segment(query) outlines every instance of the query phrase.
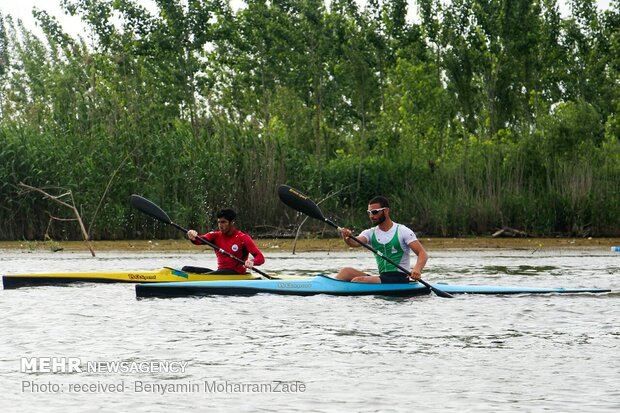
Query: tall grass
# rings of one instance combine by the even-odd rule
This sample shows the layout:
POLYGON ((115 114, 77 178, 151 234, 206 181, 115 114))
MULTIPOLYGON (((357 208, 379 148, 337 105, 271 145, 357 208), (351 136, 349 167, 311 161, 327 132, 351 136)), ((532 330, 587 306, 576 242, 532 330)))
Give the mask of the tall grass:
MULTIPOLYGON (((594 149, 573 160, 561 158, 550 160, 531 151, 526 144, 494 145, 482 144, 470 145, 433 168, 410 153, 396 156, 337 157, 325 163, 319 177, 314 158, 302 156, 277 133, 260 134, 250 128, 236 127, 223 122, 196 141, 188 125, 182 124, 159 135, 136 139, 133 146, 119 150, 119 141, 102 135, 91 137, 86 148, 79 137, 68 135, 61 136, 24 129, 0 129, 0 168, 3 178, 0 184, 0 239, 41 239, 47 228, 50 215, 67 218, 69 212, 35 195, 19 193, 17 184, 22 181, 34 186, 71 190, 94 239, 178 237, 179 233, 131 209, 127 200, 131 193, 138 193, 151 199, 167 211, 174 221, 190 227, 209 229, 214 226, 214 214, 220 208, 231 207, 239 211, 238 227, 258 235, 299 222, 300 218, 277 200, 276 189, 279 184, 288 183, 306 192, 315 200, 321 200, 331 193, 339 192, 320 205, 323 211, 338 222, 359 229, 367 227, 366 204, 372 196, 382 194, 391 199, 394 218, 423 234, 439 236, 487 235, 502 227, 513 227, 535 235, 603 236, 620 234, 620 169, 602 149, 594 149), (111 180, 111 172, 117 170, 116 176, 111 180)), ((50 234, 57 239, 80 239, 78 227, 72 222, 53 222, 50 234)), ((306 229, 320 233, 326 228, 314 221, 306 229)))

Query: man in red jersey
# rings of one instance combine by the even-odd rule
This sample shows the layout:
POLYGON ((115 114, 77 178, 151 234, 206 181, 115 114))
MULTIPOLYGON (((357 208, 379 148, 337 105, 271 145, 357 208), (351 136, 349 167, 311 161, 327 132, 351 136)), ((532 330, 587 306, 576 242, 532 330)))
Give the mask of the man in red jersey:
MULTIPOLYGON (((201 236, 218 247, 245 262, 243 264, 216 250, 218 269, 214 271, 203 268, 186 266, 182 268, 183 271, 203 273, 220 274, 244 274, 255 265, 258 266, 264 263, 265 259, 262 253, 255 244, 251 237, 235 228, 235 223, 236 213, 231 209, 223 209, 216 214, 219 230, 206 233, 201 236)), ((196 245, 202 245, 203 243, 198 236, 197 230, 189 229, 186 236, 196 245)))

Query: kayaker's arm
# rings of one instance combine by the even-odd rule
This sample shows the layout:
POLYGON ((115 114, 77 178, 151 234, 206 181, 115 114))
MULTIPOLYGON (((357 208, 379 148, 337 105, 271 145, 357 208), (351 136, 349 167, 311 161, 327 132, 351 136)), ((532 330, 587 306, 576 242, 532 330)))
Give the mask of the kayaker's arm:
POLYGON ((251 268, 254 266, 258 266, 262 265, 265 261, 265 257, 256 245, 251 237, 244 233, 244 245, 248 252, 253 257, 248 257, 245 264, 246 268, 251 268))
POLYGON ((421 243, 417 239, 408 244, 411 250, 416 254, 417 258, 416 263, 412 269, 410 274, 410 278, 415 281, 420 280, 422 271, 425 266, 428 259, 428 255, 421 243))
MULTIPOLYGON (((347 228, 342 228, 341 232, 344 242, 350 247, 360 247, 361 245, 357 242, 350 238, 353 234, 351 230, 347 228)), ((360 236, 356 237, 361 241, 365 243, 369 242, 368 241, 365 237, 360 235, 360 236)))
MULTIPOLYGON (((188 238, 193 244, 198 245, 202 245, 204 244, 200 239, 196 230, 192 229, 188 230, 186 234, 188 238)), ((201 236, 210 242, 214 241, 212 239, 209 235, 209 233, 208 233, 201 236)))

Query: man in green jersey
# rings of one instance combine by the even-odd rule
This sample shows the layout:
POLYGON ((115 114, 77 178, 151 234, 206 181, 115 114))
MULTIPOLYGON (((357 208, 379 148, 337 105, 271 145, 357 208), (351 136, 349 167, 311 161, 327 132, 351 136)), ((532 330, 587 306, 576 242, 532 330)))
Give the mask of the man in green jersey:
MULTIPOLYGON (((403 272, 398 268, 375 254, 379 271, 379 276, 373 276, 351 267, 343 267, 335 278, 346 281, 369 283, 407 283, 410 279, 415 281, 421 279, 421 273, 428 259, 428 255, 412 230, 405 226, 392 221, 389 214, 390 210, 389 202, 385 197, 377 196, 370 200, 367 212, 374 226, 365 230, 356 238, 369 245, 405 268, 410 268, 410 250, 416 254, 417 259, 409 274, 403 272)), ((345 243, 351 247, 358 247, 361 245, 349 237, 353 234, 350 229, 344 228, 342 233, 345 243)))

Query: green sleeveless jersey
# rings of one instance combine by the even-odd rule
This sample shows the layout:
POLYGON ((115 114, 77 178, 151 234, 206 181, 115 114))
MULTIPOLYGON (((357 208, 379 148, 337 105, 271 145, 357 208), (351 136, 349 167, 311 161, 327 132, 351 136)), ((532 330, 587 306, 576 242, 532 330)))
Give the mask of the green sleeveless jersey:
MULTIPOLYGON (((381 252, 385 256, 389 258, 395 262, 400 263, 404 254, 399 238, 399 225, 397 224, 395 234, 387 244, 381 244, 376 237, 375 231, 372 232, 371 243, 372 247, 381 252)), ((380 273, 391 272, 402 272, 400 269, 380 257, 379 255, 375 254, 377 265, 380 273)))

